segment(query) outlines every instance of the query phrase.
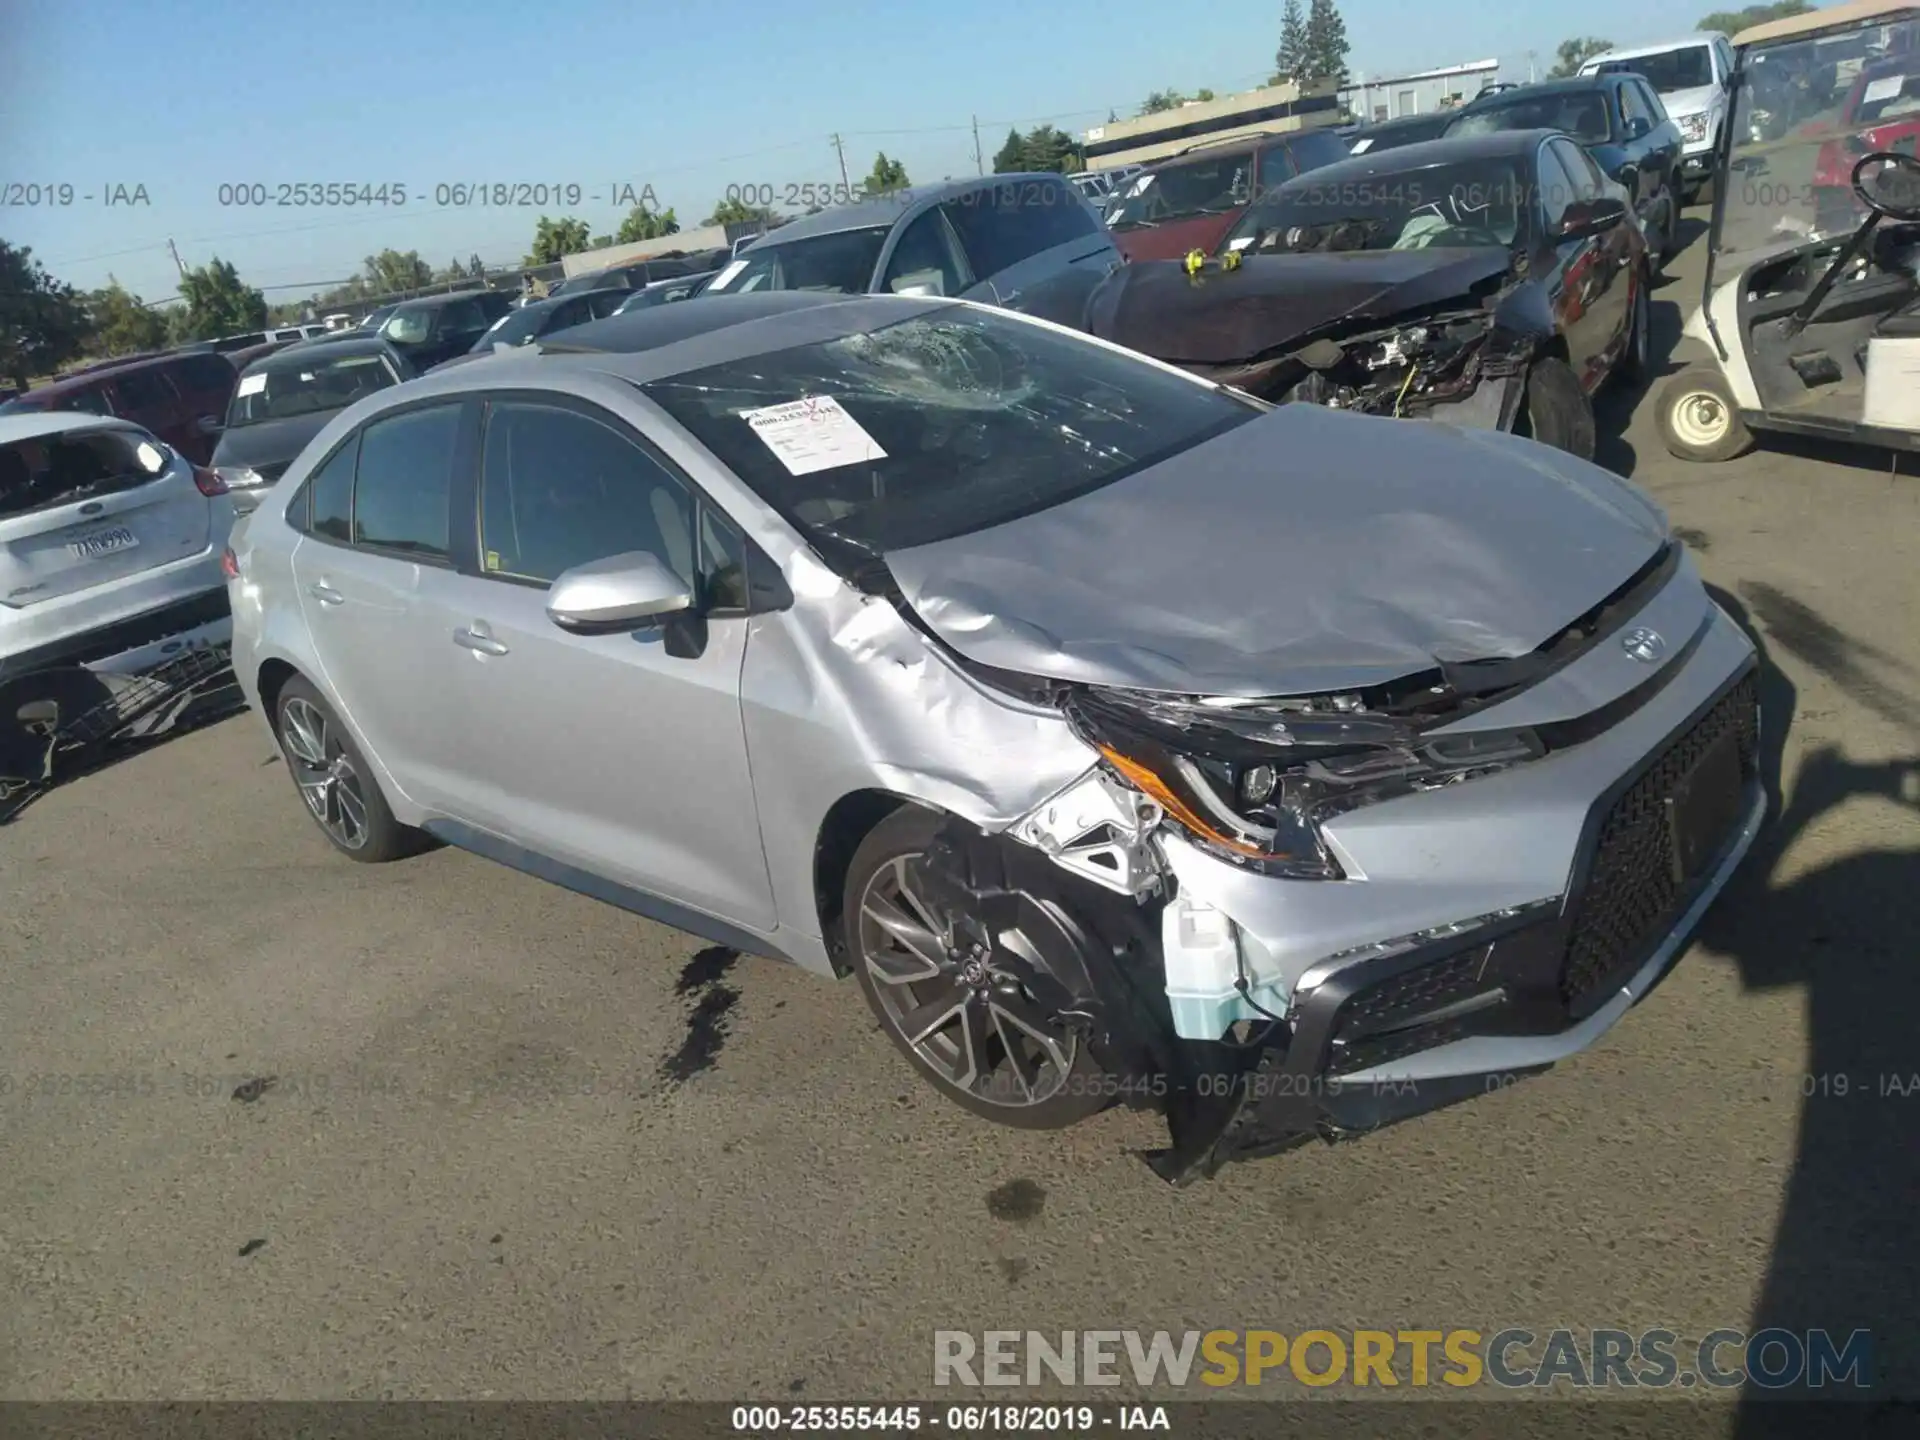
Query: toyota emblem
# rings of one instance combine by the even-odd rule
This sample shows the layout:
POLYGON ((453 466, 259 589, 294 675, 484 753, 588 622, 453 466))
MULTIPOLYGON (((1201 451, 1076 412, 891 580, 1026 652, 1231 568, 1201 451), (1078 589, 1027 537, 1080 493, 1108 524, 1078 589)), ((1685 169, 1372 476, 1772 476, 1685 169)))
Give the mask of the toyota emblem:
POLYGON ((1667 649, 1665 640, 1657 631, 1643 627, 1638 627, 1626 633, 1622 638, 1622 648, 1634 659, 1647 664, 1658 663, 1664 656, 1667 649))

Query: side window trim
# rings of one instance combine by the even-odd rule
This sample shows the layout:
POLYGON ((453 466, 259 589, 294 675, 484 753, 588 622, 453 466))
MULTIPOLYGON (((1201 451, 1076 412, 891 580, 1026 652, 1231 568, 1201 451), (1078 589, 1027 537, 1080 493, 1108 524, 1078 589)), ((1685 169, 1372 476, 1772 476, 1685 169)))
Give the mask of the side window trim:
MULTIPOLYGON (((552 391, 504 389, 487 391, 477 399, 471 464, 465 470, 471 481, 471 503, 460 512, 472 515, 472 550, 456 568, 465 576, 541 590, 550 589, 552 582, 485 569, 481 563, 483 544, 481 533, 486 435, 494 408, 499 405, 528 405, 563 410, 604 425, 637 449, 687 492, 691 506, 697 580, 708 580, 704 525, 710 520, 736 540, 750 574, 760 567, 759 548, 743 528, 681 467, 622 416, 588 399, 552 391)), ((746 617, 777 606, 750 604, 745 607, 728 607, 707 612, 710 619, 746 617)), ((461 505, 456 475, 456 505, 461 505)))

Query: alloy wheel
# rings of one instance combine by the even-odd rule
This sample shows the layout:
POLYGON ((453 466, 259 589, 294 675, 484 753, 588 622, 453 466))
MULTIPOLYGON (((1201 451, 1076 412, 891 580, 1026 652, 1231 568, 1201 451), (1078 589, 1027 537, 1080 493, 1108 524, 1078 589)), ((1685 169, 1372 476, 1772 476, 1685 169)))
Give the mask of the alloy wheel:
POLYGON ((893 858, 873 875, 861 896, 858 932, 861 955, 885 1020, 941 1083, 984 1103, 1016 1109, 1040 1105, 1060 1093, 1075 1069, 1079 1036, 1054 1022, 1021 980, 1022 956, 1002 944, 970 935, 921 897, 912 884, 910 866, 916 855, 893 858))
POLYGON ((305 804, 321 827, 343 848, 356 851, 366 845, 369 835, 367 807, 361 778, 328 716, 302 697, 288 699, 281 715, 281 739, 295 781, 305 804))

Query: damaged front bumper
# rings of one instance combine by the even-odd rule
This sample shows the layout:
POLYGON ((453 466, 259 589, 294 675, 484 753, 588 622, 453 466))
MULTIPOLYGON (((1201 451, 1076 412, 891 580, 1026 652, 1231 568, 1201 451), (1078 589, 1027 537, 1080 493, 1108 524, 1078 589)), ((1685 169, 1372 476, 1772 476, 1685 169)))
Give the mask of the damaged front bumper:
POLYGON ((1551 679, 1487 709, 1474 724, 1525 723, 1578 731, 1546 754, 1498 773, 1357 809, 1328 821, 1324 832, 1343 879, 1298 881, 1259 873, 1194 842, 1137 793, 1100 772, 1018 823, 1013 835, 1142 907, 1156 904, 1169 1026, 1184 1070, 1169 1079, 1170 1147, 1149 1158, 1168 1180, 1197 1179, 1229 1160, 1267 1154, 1310 1139, 1351 1136, 1499 1088, 1586 1049, 1654 986, 1745 855, 1764 818, 1755 654, 1745 634, 1691 585, 1672 586, 1637 615, 1687 639, 1662 671, 1627 689, 1638 663, 1618 645, 1601 645, 1551 679))

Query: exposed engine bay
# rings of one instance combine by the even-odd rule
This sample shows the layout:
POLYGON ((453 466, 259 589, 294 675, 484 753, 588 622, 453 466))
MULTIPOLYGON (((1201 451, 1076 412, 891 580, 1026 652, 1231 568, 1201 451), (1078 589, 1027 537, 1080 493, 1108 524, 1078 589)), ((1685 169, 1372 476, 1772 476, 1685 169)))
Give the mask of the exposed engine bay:
POLYGON ((1206 371, 1207 377, 1275 402, 1303 402, 1390 418, 1419 418, 1430 414, 1436 406, 1455 404, 1470 396, 1485 379, 1510 377, 1523 372, 1527 353, 1522 345, 1489 346, 1495 323, 1487 310, 1450 310, 1384 328, 1317 340, 1282 357, 1234 372, 1206 371))

